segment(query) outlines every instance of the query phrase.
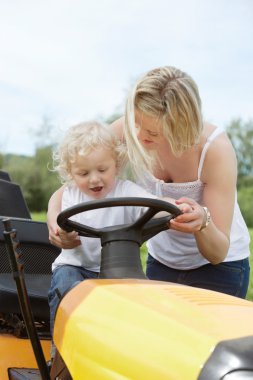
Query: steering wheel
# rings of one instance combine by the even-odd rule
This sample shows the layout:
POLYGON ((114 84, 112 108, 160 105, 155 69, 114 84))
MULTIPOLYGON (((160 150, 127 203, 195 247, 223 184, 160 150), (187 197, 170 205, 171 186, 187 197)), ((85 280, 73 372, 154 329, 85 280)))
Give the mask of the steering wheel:
POLYGON ((128 277, 141 278, 145 277, 141 268, 139 247, 146 241, 160 232, 169 229, 169 221, 182 213, 178 207, 170 203, 161 200, 150 198, 128 197, 122 198, 110 198, 82 203, 64 210, 58 215, 57 221, 59 226, 66 231, 76 231, 80 236, 100 238, 102 247, 100 277, 107 278, 124 278, 128 277), (121 206, 139 206, 148 208, 137 220, 130 224, 124 224, 100 228, 94 228, 69 219, 70 217, 80 213, 96 209, 112 207, 118 207, 121 206), (161 211, 165 211, 170 214, 166 216, 152 219, 152 217, 161 211), (138 266, 137 273, 133 274, 138 266), (115 268, 121 269, 115 272, 115 268), (107 269, 104 274, 105 265, 107 269), (131 268, 130 272, 126 268, 131 268))

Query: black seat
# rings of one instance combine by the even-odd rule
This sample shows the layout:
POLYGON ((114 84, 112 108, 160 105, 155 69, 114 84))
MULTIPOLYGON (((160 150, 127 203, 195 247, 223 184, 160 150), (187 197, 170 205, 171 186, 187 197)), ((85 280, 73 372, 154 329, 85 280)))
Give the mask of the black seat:
POLYGON ((11 181, 11 179, 9 173, 5 171, 1 170, 0 171, 0 179, 6 180, 7 181, 11 181))
POLYGON ((17 230, 17 238, 20 243, 21 259, 24 264, 24 270, 26 286, 33 314, 35 321, 44 325, 49 326, 49 308, 47 296, 51 280, 51 266, 53 262, 60 253, 60 249, 52 245, 49 241, 47 224, 42 222, 32 221, 30 213, 23 195, 20 186, 12 182, 8 173, 3 171, 0 171, 0 182, 0 317, 4 317, 4 322, 8 320, 7 325, 10 326, 9 320, 13 320, 12 316, 18 316, 18 319, 22 320, 21 312, 18 300, 16 284, 14 280, 9 261, 9 258, 3 233, 4 229, 3 219, 9 219, 12 228, 17 230))
POLYGON ((8 180, 0 179, 0 215, 20 218, 24 218, 31 219, 31 215, 28 208, 20 187, 20 186, 8 180))
MULTIPOLYGON (((60 249, 52 245, 48 239, 48 229, 46 223, 29 220, 13 218, 9 218, 12 228, 17 229, 17 238, 20 243, 21 259, 24 264, 24 269, 26 285, 33 313, 35 320, 42 321, 49 321, 49 308, 47 295, 50 286, 51 276, 51 267, 52 263, 59 254, 60 249)), ((13 313, 20 314, 20 310, 18 300, 16 286, 10 267, 8 253, 6 248, 4 236, 3 237, 4 226, 1 222, 0 231, 0 313, 7 314, 13 313)))

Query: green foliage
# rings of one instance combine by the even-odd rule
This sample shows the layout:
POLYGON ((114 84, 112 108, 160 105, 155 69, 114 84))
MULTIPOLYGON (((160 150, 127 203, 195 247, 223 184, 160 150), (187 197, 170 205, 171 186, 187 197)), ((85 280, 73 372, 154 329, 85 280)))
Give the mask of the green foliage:
POLYGON ((148 252, 147 249, 145 242, 141 247, 140 252, 141 257, 141 261, 144 273, 146 272, 146 264, 148 252))
POLYGON ((235 149, 236 154, 238 162, 238 182, 240 185, 240 181, 243 177, 248 176, 253 174, 253 153, 252 155, 253 149, 253 120, 249 120, 248 122, 244 122, 240 119, 235 119, 228 125, 227 130, 228 135, 235 149))
POLYGON ((34 157, 21 156, 10 154, 4 155, 0 153, 0 167, 9 173, 13 182, 17 183, 20 185, 30 211, 39 211, 46 210, 47 208, 48 201, 51 195, 60 185, 60 181, 59 181, 56 173, 52 172, 48 169, 51 161, 53 145, 51 141, 54 141, 55 127, 47 116, 44 116, 40 125, 34 128, 31 132, 34 136, 36 140, 36 144, 37 148, 34 157))
POLYGON ((49 171, 48 167, 50 164, 52 153, 52 146, 48 146, 37 149, 34 157, 30 157, 13 155, 7 155, 4 160, 3 169, 9 173, 13 182, 18 183, 21 187, 22 191, 27 202, 28 206, 31 211, 39 211, 46 210, 47 208, 48 201, 53 192, 60 186, 60 183, 56 173, 49 171))
POLYGON ((3 166, 4 158, 4 156, 1 152, 0 155, 0 168, 4 167, 3 166))
POLYGON ((242 186, 238 191, 238 201, 241 211, 246 223, 249 228, 253 228, 253 186, 242 186))
POLYGON ((238 163, 238 202, 239 204, 246 223, 248 227, 253 227, 253 212, 252 214, 253 206, 253 152, 253 120, 249 120, 248 122, 243 122, 240 118, 231 121, 227 128, 227 132, 230 139, 235 149, 236 154, 238 163))
POLYGON ((37 148, 35 156, 33 163, 33 167, 28 177, 28 182, 27 187, 29 188, 29 192, 27 200, 29 206, 31 210, 36 211, 46 210, 49 198, 52 194, 60 185, 57 175, 53 172, 49 170, 51 160, 52 152, 52 146, 45 146, 47 147, 37 148))

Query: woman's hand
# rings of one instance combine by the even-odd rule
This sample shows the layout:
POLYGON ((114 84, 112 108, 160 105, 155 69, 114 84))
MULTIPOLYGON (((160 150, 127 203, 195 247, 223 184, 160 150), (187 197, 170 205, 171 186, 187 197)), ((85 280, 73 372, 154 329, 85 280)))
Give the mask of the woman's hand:
POLYGON ((217 228, 212 219, 207 214, 203 207, 191 198, 182 197, 176 201, 176 204, 180 204, 185 203, 191 206, 191 211, 178 216, 170 221, 170 228, 177 231, 194 234, 199 251, 210 263, 215 265, 218 264, 224 260, 227 254, 230 242, 229 233, 226 233, 217 228), (209 220, 207 228, 201 228, 206 225, 207 216, 209 220))
POLYGON ((194 233, 200 230, 206 217, 205 209, 194 200, 190 198, 183 197, 175 201, 175 203, 180 209, 183 213, 170 221, 170 227, 171 229, 187 233, 194 233))

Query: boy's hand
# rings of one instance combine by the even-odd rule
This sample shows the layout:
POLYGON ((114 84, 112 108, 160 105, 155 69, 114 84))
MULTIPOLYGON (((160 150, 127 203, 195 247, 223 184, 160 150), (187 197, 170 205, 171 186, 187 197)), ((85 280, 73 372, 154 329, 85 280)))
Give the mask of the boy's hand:
POLYGON ((70 249, 75 248, 80 245, 81 245, 81 242, 77 232, 73 231, 71 232, 67 232, 61 229, 60 229, 58 225, 53 226, 55 227, 49 226, 49 241, 54 245, 60 248, 65 249, 70 249))

